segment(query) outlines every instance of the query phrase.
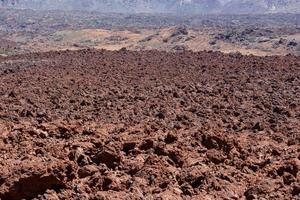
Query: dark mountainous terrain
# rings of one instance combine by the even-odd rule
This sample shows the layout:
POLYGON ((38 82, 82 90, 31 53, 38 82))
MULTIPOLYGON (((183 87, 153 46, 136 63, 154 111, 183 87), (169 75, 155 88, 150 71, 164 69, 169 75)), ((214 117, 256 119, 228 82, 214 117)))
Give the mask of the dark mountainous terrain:
POLYGON ((300 0, 163 0, 165 1, 157 0, 1 0, 1 6, 6 7, 13 7, 18 8, 50 10, 53 9, 76 10, 82 10, 106 12, 136 13, 165 13, 188 14, 224 13, 242 14, 249 13, 277 13, 281 12, 296 13, 300 11, 300 0))

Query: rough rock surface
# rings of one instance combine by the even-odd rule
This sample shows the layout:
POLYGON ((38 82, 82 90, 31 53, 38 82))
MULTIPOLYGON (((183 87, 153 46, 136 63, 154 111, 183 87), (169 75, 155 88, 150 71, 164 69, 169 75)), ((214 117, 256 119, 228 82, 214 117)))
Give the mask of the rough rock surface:
POLYGON ((216 52, 198 52, 167 53, 155 51, 132 52, 123 49, 119 51, 89 50, 41 53, 4 57, 0 58, 0 199, 7 199, 196 199, 298 199, 300 192, 300 94, 300 58, 292 55, 267 57, 243 56, 239 54, 226 55, 216 52))

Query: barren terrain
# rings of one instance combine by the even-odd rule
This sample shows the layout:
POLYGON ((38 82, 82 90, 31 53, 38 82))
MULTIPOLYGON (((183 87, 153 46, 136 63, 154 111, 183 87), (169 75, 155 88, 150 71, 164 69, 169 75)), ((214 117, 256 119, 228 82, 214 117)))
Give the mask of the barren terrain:
POLYGON ((20 10, 0 7, 0 199, 9 200, 34 199, 38 200, 79 199, 87 200, 116 199, 161 199, 165 200, 214 199, 300 199, 300 14, 189 15, 157 14, 124 14, 75 11, 20 10))
POLYGON ((300 189, 300 94, 300 58, 292 55, 263 57, 245 56, 238 54, 223 54, 219 52, 197 52, 186 51, 179 53, 152 51, 112 51, 90 49, 86 50, 23 54, 0 58, 0 198, 9 200, 28 199, 245 199, 299 199, 300 189))
POLYGON ((163 14, 152 15, 150 14, 137 14, 133 15, 125 14, 88 12, 48 11, 0 9, 0 54, 5 55, 12 55, 27 52, 44 52, 52 50, 64 50, 68 49, 73 50, 92 48, 112 50, 118 50, 122 48, 126 48, 130 50, 146 50, 181 51, 187 50, 198 51, 206 50, 219 51, 226 53, 238 52, 248 55, 252 54, 261 56, 272 55, 284 55, 289 54, 300 55, 300 14, 294 14, 244 15, 209 15, 179 16, 163 14))

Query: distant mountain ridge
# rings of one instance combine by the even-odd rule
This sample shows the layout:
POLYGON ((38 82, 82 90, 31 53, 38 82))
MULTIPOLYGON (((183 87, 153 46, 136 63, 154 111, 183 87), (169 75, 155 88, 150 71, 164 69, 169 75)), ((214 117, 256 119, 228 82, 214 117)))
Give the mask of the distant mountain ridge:
POLYGON ((276 13, 280 12, 289 13, 300 13, 300 0, 0 0, 1 4, 1 7, 8 7, 24 9, 32 9, 51 10, 55 9, 64 10, 83 10, 92 11, 109 12, 132 13, 165 13, 188 14, 197 14, 220 13, 240 14, 259 13, 276 13))

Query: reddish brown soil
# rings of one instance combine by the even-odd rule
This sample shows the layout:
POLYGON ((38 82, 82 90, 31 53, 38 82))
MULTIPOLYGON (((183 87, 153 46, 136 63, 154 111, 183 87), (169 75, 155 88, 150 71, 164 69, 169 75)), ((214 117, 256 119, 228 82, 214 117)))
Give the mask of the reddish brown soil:
POLYGON ((300 58, 295 56, 269 57, 242 56, 238 54, 226 55, 210 52, 199 52, 168 53, 155 51, 144 52, 83 50, 74 52, 70 51, 13 56, 0 59, 0 199, 7 199, 138 199, 300 199, 300 58))

